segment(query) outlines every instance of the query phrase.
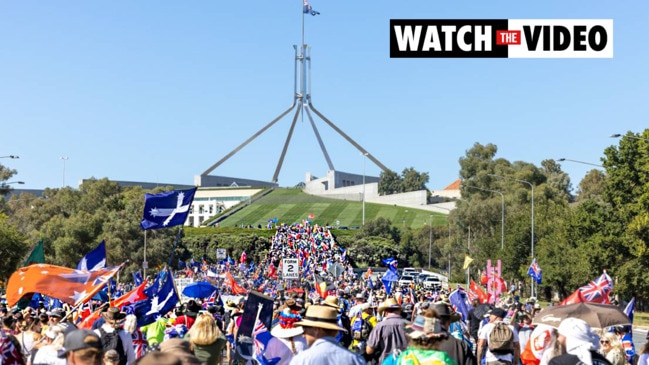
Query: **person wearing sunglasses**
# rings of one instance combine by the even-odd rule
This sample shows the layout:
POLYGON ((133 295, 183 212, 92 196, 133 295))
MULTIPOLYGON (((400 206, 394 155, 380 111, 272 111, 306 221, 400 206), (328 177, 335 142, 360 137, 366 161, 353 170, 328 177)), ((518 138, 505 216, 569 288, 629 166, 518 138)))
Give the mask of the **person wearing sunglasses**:
POLYGON ((605 356, 608 361, 613 365, 625 365, 626 361, 625 354, 622 348, 620 341, 614 333, 609 332, 602 334, 600 341, 600 353, 605 356))

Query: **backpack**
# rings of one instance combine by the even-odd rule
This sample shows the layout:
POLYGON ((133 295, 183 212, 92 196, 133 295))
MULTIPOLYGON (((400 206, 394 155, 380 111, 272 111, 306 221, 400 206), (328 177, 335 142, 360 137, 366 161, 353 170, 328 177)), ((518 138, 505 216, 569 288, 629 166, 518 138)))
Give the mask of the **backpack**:
POLYGON ((356 319, 353 323, 351 327, 352 335, 354 340, 360 341, 364 341, 368 339, 370 333, 373 327, 369 321, 369 315, 365 319, 361 316, 356 319))
POLYGON ((103 350, 103 353, 105 353, 109 350, 113 349, 116 350, 120 358, 119 365, 125 365, 127 362, 127 356, 124 349, 124 345, 117 329, 112 332, 107 332, 102 328, 100 326, 99 330, 100 334, 100 338, 103 350))
POLYGON ((492 353, 497 354, 508 354, 514 352, 514 345, 513 341, 514 335, 512 330, 506 323, 502 322, 496 322, 488 337, 488 348, 492 353))

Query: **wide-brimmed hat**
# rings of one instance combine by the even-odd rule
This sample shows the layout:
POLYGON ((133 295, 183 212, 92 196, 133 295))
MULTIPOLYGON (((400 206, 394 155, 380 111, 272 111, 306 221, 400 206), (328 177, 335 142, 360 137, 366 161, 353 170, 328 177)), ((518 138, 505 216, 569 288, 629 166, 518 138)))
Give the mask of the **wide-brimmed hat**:
POLYGON ((235 299, 228 299, 224 305, 224 309, 227 311, 234 311, 240 308, 238 308, 238 307, 240 300, 239 298, 235 299))
POLYGON ((423 337, 438 337, 445 336, 446 332, 441 328, 441 322, 438 318, 420 315, 415 318, 415 319, 409 329, 408 336, 413 339, 417 339, 423 337))
POLYGON ((461 319, 461 314, 460 314, 453 310, 451 306, 445 303, 441 302, 437 303, 434 303, 433 308, 436 312, 439 318, 450 318, 451 322, 455 322, 461 319))
POLYGON ((278 338, 286 339, 294 337, 303 333, 303 327, 297 327, 294 325, 302 319, 298 314, 293 314, 289 308, 287 308, 280 312, 278 318, 278 323, 272 328, 271 333, 272 336, 278 338))
POLYGON ((327 306, 334 308, 338 310, 340 309, 339 300, 337 296, 336 296, 331 295, 327 296, 322 304, 322 305, 327 306))
POLYGON ((55 317, 62 318, 64 317, 66 313, 65 312, 62 308, 56 308, 47 313, 47 315, 50 317, 55 317))
POLYGON ((115 307, 109 307, 106 311, 102 313, 102 315, 106 321, 119 321, 125 319, 126 315, 126 313, 122 312, 119 308, 115 307))
POLYGON ((330 306, 317 305, 313 305, 308 308, 304 317, 301 321, 295 323, 294 326, 313 327, 334 330, 338 330, 347 331, 338 325, 338 311, 330 306))
POLYGON ((389 297, 378 306, 378 313, 381 314, 387 309, 402 309, 402 307, 397 301, 394 297, 389 297))

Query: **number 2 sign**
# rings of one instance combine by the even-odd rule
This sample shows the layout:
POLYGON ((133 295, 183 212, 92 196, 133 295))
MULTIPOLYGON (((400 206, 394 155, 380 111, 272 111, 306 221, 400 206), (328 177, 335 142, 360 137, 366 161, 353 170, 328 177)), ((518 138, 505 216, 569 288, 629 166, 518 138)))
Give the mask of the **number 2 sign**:
POLYGON ((284 258, 282 262, 282 275, 283 279, 299 279, 299 267, 297 258, 284 258))

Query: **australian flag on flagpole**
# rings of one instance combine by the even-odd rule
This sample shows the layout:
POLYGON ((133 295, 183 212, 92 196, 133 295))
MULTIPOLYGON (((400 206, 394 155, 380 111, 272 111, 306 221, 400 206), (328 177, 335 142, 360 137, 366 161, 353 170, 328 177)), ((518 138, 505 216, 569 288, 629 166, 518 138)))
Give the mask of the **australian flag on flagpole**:
POLYGON ((388 258, 386 259, 382 259, 382 261, 388 268, 388 269, 383 276, 381 280, 386 290, 386 294, 391 295, 392 283, 398 281, 397 264, 397 260, 393 258, 388 258))
POLYGON ((303 10, 304 14, 310 14, 313 16, 321 14, 319 12, 314 10, 311 5, 307 0, 303 0, 303 10))
POLYGON ((197 187, 186 190, 178 190, 170 191, 158 194, 145 193, 145 204, 141 226, 142 230, 166 228, 184 224, 187 218, 197 187))
POLYGON ((77 265, 77 270, 94 271, 102 269, 106 267, 106 252, 105 241, 102 240, 100 244, 96 248, 85 255, 77 265))
POLYGON ((542 271, 539 265, 538 264, 536 259, 533 259, 533 261, 530 266, 528 270, 528 276, 531 276, 533 280, 535 280, 537 284, 541 284, 542 280, 542 271))

